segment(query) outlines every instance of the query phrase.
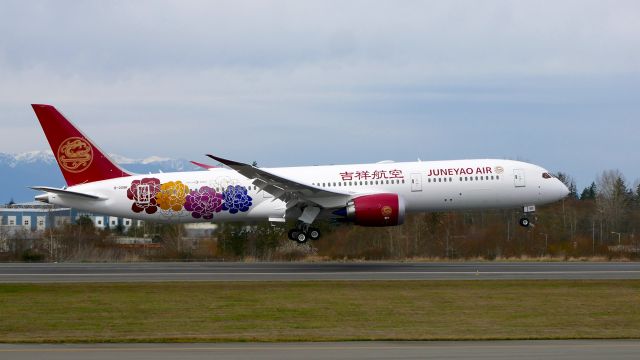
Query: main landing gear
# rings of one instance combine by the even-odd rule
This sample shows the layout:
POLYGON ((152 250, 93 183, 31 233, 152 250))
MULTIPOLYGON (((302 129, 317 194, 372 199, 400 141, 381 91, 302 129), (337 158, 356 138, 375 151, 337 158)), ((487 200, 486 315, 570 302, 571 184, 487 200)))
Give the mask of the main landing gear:
POLYGON ((519 221, 519 223, 521 226, 526 228, 534 225, 529 218, 529 216, 533 216, 535 212, 535 205, 530 205, 532 206, 524 206, 523 211, 524 215, 523 216, 519 221))
POLYGON ((319 229, 311 227, 307 224, 303 224, 305 225, 289 230, 288 235, 289 239, 297 242, 301 244, 305 243, 309 240, 317 240, 320 238, 321 234, 319 229))

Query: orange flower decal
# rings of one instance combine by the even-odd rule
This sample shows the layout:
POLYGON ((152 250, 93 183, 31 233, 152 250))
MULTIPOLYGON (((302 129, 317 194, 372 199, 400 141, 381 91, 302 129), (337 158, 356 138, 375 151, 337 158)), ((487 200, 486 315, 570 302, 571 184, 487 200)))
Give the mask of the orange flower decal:
POLYGON ((171 182, 160 184, 160 190, 157 194, 157 204, 161 209, 166 211, 170 210, 178 212, 182 210, 186 201, 186 197, 189 192, 188 186, 179 181, 171 182))

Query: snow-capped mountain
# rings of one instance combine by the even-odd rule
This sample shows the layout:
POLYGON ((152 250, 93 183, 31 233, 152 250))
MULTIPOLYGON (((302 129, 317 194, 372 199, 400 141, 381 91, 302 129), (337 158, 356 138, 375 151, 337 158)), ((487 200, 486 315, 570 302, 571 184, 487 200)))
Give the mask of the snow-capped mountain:
POLYGON ((45 151, 33 151, 16 154, 12 154, 0 153, 0 164, 6 164, 10 167, 15 167, 21 164, 38 163, 38 162, 43 163, 50 164, 55 163, 55 159, 51 150, 45 151))
POLYGON ((132 164, 148 164, 156 162, 163 162, 173 160, 170 158, 156 156, 152 156, 147 158, 141 159, 133 159, 125 157, 120 155, 114 154, 109 154, 110 157, 116 162, 121 165, 132 164))
MULTIPOLYGON (((12 198, 15 202, 32 201, 37 192, 27 188, 28 186, 42 185, 46 186, 63 187, 65 183, 52 152, 48 151, 33 151, 16 154, 0 153, 0 204, 8 203, 12 198)), ((144 174, 148 173, 198 170, 199 168, 187 160, 153 156, 142 159, 134 159, 110 153, 111 158, 128 171, 144 174)))

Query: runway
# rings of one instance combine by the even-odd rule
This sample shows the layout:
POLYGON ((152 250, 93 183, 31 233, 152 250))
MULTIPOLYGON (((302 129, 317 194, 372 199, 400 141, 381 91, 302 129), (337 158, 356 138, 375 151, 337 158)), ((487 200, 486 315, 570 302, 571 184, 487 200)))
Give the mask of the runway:
POLYGON ((230 343, 208 344, 106 344, 68 345, 22 345, 0 344, 0 358, 16 360, 39 359, 106 359, 149 359, 158 360, 179 358, 189 360, 217 358, 215 359, 335 359, 339 358, 358 359, 467 359, 471 358, 492 359, 565 359, 569 360, 612 359, 637 359, 640 355, 640 341, 588 340, 582 341, 496 341, 474 342, 355 342, 333 343, 230 343))
POLYGON ((60 282, 153 282, 176 281, 284 281, 307 280, 495 280, 562 279, 640 279, 640 263, 549 262, 545 263, 517 262, 453 262, 447 263, 381 262, 270 263, 185 262, 168 262, 164 263, 0 263, 0 283, 30 282, 35 283, 60 282))

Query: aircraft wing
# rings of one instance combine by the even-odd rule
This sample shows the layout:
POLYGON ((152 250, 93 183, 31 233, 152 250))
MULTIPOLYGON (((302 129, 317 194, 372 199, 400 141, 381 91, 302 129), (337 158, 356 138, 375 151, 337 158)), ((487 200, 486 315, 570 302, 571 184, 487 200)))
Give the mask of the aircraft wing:
POLYGON ((249 179, 254 179, 253 183, 262 190, 287 203, 288 208, 301 202, 309 202, 320 206, 324 208, 329 208, 345 206, 346 202, 354 195, 348 192, 331 191, 315 186, 309 184, 305 184, 292 179, 275 174, 266 170, 255 167, 251 165, 222 158, 208 154, 207 156, 229 167, 249 179))

